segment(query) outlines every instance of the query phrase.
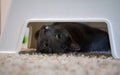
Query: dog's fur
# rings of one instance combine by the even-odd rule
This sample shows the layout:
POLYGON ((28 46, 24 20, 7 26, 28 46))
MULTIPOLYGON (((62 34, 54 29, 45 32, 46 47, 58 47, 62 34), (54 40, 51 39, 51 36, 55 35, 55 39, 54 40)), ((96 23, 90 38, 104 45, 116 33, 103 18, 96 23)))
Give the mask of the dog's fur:
POLYGON ((106 52, 110 51, 110 47, 109 40, 107 32, 94 28, 88 26, 84 24, 71 22, 57 22, 51 25, 44 25, 36 32, 35 37, 37 41, 37 48, 36 52, 45 53, 59 53, 72 52, 76 51, 75 52, 104 52, 104 51, 106 52))

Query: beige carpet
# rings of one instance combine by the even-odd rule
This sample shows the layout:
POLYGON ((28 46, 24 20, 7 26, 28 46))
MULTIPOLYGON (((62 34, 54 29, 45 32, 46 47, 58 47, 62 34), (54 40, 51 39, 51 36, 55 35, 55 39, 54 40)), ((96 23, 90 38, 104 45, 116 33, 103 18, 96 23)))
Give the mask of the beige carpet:
POLYGON ((54 55, 32 54, 33 55, 25 54, 0 54, 0 75, 120 75, 120 60, 114 59, 114 58, 110 56, 106 56, 102 55, 101 56, 91 55, 93 56, 85 55, 76 55, 70 54, 54 55))

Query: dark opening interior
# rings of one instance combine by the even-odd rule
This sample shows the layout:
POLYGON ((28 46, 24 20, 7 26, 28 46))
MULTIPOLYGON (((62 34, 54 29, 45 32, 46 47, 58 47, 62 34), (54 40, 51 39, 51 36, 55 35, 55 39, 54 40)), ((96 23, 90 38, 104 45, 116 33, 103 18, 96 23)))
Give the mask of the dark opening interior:
MULTIPOLYGON (((35 38, 35 34, 37 30, 38 31, 43 25, 51 25, 55 22, 30 22, 27 26, 26 28, 25 35, 23 39, 23 43, 22 46, 21 51, 32 51, 30 50, 35 51, 36 51, 37 43, 35 42, 37 42, 35 38)), ((99 29, 108 33, 108 28, 106 23, 104 22, 79 22, 81 23, 89 26, 95 28, 99 29)))

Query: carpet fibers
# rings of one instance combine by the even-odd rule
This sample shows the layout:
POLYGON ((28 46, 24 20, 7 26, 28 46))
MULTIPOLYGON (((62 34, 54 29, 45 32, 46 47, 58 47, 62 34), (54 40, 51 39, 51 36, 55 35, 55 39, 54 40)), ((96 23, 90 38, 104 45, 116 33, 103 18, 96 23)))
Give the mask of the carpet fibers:
POLYGON ((71 54, 63 54, 59 55, 55 54, 51 55, 41 54, 30 54, 0 54, 0 75, 120 75, 120 60, 116 59, 115 59, 111 56, 99 55, 101 56, 91 55, 85 55, 81 54, 77 55, 71 54))

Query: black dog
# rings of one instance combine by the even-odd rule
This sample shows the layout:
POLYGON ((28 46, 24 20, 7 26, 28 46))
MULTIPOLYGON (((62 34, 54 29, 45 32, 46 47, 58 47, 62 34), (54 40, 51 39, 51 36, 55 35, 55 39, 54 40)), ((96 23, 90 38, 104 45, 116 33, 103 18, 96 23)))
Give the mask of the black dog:
POLYGON ((59 53, 74 52, 74 51, 81 52, 108 52, 110 51, 110 47, 109 40, 107 32, 94 28, 88 26, 84 24, 71 22, 58 22, 56 23, 55 23, 51 25, 43 26, 36 32, 35 37, 37 41, 37 48, 36 52, 45 53, 59 53))

